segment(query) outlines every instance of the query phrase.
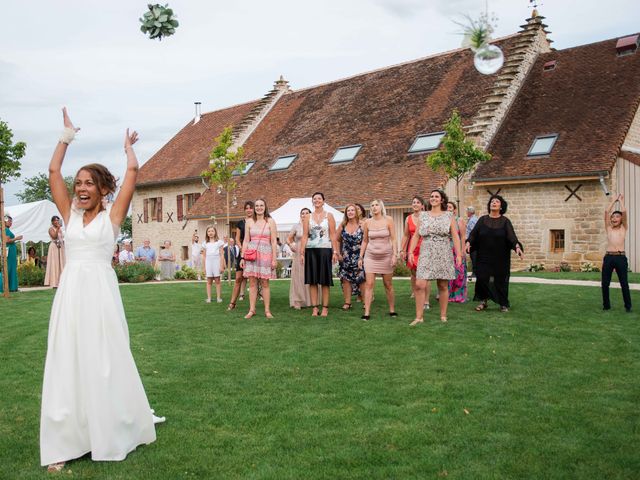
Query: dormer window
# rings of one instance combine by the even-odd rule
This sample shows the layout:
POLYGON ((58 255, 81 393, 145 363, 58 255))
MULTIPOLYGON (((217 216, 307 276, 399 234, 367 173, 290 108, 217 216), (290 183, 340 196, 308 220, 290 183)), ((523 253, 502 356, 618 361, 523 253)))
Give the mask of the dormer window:
POLYGON ((340 163, 349 162, 353 161, 359 152, 363 145, 353 145, 351 146, 340 147, 336 152, 330 161, 330 163, 340 163))
POLYGON ((543 71, 550 71, 555 69, 556 67, 557 62, 556 60, 552 60, 547 62, 543 65, 543 71))
POLYGON ((418 153, 432 151, 437 149, 440 145, 441 141, 445 134, 445 132, 435 132, 437 133, 424 134, 418 135, 409 149, 409 153, 418 153))
POLYGON ((283 170, 288 169, 293 162, 297 157, 299 155, 295 154, 294 155, 290 155, 279 157, 269 169, 270 171, 283 170))
POLYGON ((636 34, 618 39, 616 45, 616 49, 618 56, 623 56, 632 54, 636 52, 640 43, 640 35, 636 34))
POLYGON ((540 136, 535 139, 527 155, 528 156, 536 156, 549 155, 558 137, 558 134, 552 134, 550 135, 540 136))
POLYGON ((244 175, 252 168, 255 163, 255 161, 248 161, 250 162, 246 162, 245 165, 244 169, 240 172, 237 170, 235 170, 231 173, 235 176, 240 175, 244 175))

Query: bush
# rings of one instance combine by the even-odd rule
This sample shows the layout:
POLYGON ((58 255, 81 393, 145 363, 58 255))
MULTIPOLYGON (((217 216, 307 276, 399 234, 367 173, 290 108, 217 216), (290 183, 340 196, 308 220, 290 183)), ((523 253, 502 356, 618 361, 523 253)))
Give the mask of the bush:
POLYGON ((25 264, 21 264, 17 267, 18 279, 18 284, 21 286, 44 286, 45 270, 37 266, 27 263, 23 263, 25 264))
POLYGON ((158 273, 148 262, 138 262, 122 265, 117 265, 114 267, 118 280, 125 283, 138 283, 154 279, 158 273))
POLYGON ((583 272, 598 272, 601 270, 591 262, 585 262, 581 264, 580 271, 583 272))
POLYGON ((543 271, 545 270, 545 266, 544 263, 539 263, 541 264, 530 264, 527 270, 527 271, 532 272, 536 272, 543 271))
POLYGON ((557 266, 553 268, 553 272, 571 272, 571 268, 569 264, 566 262, 561 262, 560 265, 557 266))
POLYGON ((401 259, 399 259, 396 263, 396 264, 393 271, 393 276, 396 277, 410 277, 411 275, 411 271, 401 259))
POLYGON ((200 279, 200 273, 196 270, 186 265, 183 265, 180 270, 177 271, 175 275, 175 279, 184 280, 196 280, 200 279))

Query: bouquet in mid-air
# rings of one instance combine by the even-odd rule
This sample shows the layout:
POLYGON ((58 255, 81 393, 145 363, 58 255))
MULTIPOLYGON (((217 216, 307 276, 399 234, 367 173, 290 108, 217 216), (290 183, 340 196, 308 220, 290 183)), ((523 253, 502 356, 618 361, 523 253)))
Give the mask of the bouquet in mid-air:
POLYGON ((148 4, 148 9, 139 20, 142 24, 140 28, 143 33, 148 34, 150 39, 155 39, 162 40, 163 37, 167 37, 173 35, 179 24, 173 11, 167 4, 164 7, 159 4, 148 4))

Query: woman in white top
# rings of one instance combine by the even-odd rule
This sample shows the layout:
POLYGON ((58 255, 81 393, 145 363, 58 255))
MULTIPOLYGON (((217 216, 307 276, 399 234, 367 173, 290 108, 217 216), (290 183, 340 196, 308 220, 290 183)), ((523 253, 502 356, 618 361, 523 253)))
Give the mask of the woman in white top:
POLYGON ((206 303, 211 303, 211 294, 212 284, 214 280, 216 285, 217 303, 222 303, 221 290, 221 285, 220 272, 225 269, 223 252, 224 242, 219 239, 216 228, 210 224, 205 231, 205 239, 202 245, 202 262, 205 266, 206 286, 207 296, 206 303))
POLYGON ((330 293, 329 287, 333 285, 332 274, 332 264, 337 262, 337 245, 335 237, 336 228, 334 216, 323 209, 325 200, 323 193, 317 192, 312 195, 312 201, 314 208, 313 213, 302 220, 303 224, 303 233, 300 248, 300 261, 305 265, 305 284, 309 285, 311 301, 313 308, 312 316, 318 316, 318 286, 322 287, 322 311, 321 316, 326 317, 328 313, 330 293))
POLYGON ((202 267, 202 246, 199 241, 199 237, 196 230, 192 236, 191 253, 191 267, 199 272, 202 267))

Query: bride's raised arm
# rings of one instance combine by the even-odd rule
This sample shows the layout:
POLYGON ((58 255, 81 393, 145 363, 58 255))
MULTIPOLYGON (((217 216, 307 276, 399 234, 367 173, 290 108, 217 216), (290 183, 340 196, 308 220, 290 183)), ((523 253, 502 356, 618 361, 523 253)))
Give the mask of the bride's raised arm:
POLYGON ((76 132, 81 129, 74 126, 69 117, 65 106, 63 112, 64 131, 54 151, 49 167, 49 183, 53 200, 57 207, 65 223, 68 224, 71 200, 67 187, 61 172, 62 164, 69 144, 74 139, 76 132))
POLYGON ((137 158, 133 149, 133 145, 138 141, 138 135, 136 131, 130 133, 127 128, 124 143, 124 148, 127 158, 127 166, 124 178, 118 194, 111 209, 110 216, 111 222, 115 225, 120 225, 127 214, 129 207, 135 188, 136 180, 139 167, 137 158))

